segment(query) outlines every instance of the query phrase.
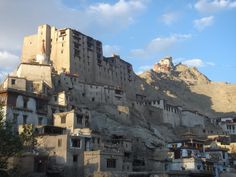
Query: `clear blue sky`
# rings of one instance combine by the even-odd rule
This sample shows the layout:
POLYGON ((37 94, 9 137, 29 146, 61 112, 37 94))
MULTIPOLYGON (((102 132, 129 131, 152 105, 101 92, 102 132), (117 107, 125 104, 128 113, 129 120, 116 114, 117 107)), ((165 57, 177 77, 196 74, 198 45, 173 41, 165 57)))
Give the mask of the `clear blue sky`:
POLYGON ((98 0, 43 0, 39 1, 33 0, 0 0, 0 63, 0 74, 4 74, 14 69, 20 59, 23 36, 35 33, 38 25, 47 23, 58 28, 63 27, 71 27, 102 41, 104 46, 104 55, 108 56, 114 53, 118 54, 133 65, 135 72, 139 73, 149 68, 161 58, 165 56, 172 56, 175 62, 181 62, 191 66, 195 66, 213 81, 222 81, 236 83, 236 0, 201 0, 197 1, 191 0, 108 0, 104 1, 98 0))

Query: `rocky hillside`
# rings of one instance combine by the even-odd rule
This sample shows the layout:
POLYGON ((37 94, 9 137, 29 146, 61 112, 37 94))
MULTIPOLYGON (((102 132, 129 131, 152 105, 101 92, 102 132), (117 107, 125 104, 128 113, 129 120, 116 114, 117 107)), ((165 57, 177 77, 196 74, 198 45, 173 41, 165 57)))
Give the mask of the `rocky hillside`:
POLYGON ((210 80, 195 67, 189 67, 183 64, 173 65, 171 56, 163 59, 158 63, 154 65, 153 69, 145 72, 139 75, 140 77, 155 88, 163 98, 174 104, 183 106, 185 108, 195 110, 212 117, 221 116, 236 115, 236 84, 230 84, 224 83, 214 82, 210 80))

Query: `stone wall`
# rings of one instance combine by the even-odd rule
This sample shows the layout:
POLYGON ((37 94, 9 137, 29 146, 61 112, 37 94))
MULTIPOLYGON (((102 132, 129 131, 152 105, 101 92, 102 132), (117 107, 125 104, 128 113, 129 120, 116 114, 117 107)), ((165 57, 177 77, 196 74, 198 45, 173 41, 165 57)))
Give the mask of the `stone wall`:
POLYGON ((30 64, 28 63, 21 63, 18 68, 16 73, 18 77, 23 77, 30 81, 43 81, 47 83, 50 87, 52 87, 51 66, 49 65, 30 64))
POLYGON ((198 125, 202 125, 200 126, 205 127, 205 119, 206 117, 196 112, 185 110, 183 110, 182 113, 182 119, 181 121, 183 126, 189 127, 193 127, 198 125))

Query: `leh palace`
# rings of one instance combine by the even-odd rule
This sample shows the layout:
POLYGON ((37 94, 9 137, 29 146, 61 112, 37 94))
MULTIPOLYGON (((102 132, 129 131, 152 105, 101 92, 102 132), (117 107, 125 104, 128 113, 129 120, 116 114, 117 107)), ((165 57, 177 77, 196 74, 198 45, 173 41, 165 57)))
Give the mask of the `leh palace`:
POLYGON ((207 105, 207 101, 193 101, 198 99, 202 100, 199 94, 193 93, 189 88, 196 85, 205 85, 213 88, 213 83, 195 68, 190 68, 182 64, 173 64, 172 57, 167 56, 155 64, 151 70, 139 75, 135 74, 131 64, 127 62, 118 55, 107 57, 103 56, 103 49, 102 42, 73 29, 68 28, 60 29, 47 25, 40 25, 36 34, 24 37, 21 62, 14 72, 9 74, 0 85, 0 101, 3 105, 3 111, 4 121, 10 121, 14 122, 12 130, 13 134, 21 134, 27 126, 31 126, 37 142, 32 148, 28 148, 20 157, 11 158, 8 169, 18 164, 22 176, 31 177, 49 177, 54 176, 71 177, 219 177, 229 173, 236 173, 236 119, 235 114, 218 114, 207 105), (173 89, 179 93, 180 97, 174 95, 173 89))

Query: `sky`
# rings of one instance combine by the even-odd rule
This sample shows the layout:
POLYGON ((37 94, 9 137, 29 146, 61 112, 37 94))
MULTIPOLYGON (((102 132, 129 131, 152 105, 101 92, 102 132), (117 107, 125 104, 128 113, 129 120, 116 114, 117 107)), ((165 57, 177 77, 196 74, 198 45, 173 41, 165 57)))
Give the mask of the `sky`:
POLYGON ((140 73, 151 68, 157 62, 162 58, 166 56, 172 56, 173 60, 176 64, 180 62, 187 65, 196 67, 213 81, 222 82, 236 83, 236 0, 102 0, 14 0, 0 0, 0 78, 3 78, 7 73, 11 72, 16 68, 20 61, 23 37, 37 32, 37 27, 42 24, 47 24, 59 28, 70 27, 101 41, 103 45, 104 56, 110 56, 114 53, 120 55, 121 58, 131 63, 136 73, 140 73))

